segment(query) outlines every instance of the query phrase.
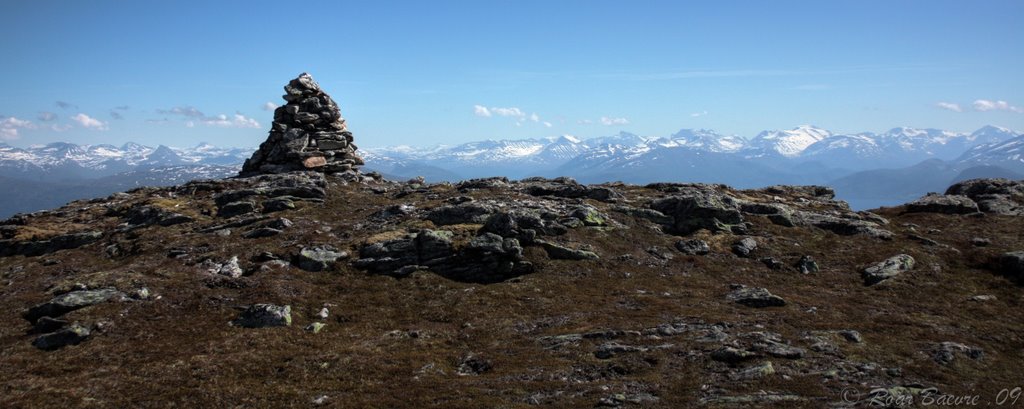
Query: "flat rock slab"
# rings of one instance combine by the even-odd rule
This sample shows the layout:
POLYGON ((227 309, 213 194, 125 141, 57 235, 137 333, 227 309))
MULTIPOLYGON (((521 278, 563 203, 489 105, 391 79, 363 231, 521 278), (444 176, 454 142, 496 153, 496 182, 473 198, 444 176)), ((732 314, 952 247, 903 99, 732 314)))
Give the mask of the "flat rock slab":
POLYGON ((104 302, 121 293, 113 288, 103 288, 105 289, 74 291, 56 297, 47 302, 35 306, 29 309, 22 317, 34 323, 42 317, 48 317, 55 318, 65 314, 71 311, 104 302))
POLYGON ((916 262, 912 256, 905 254, 899 254, 863 270, 862 274, 865 284, 870 286, 891 278, 895 277, 903 272, 911 270, 916 262))
POLYGON ((69 345, 76 345, 87 339, 90 335, 89 329, 78 324, 74 324, 52 333, 42 335, 36 338, 32 344, 36 347, 40 349, 49 351, 59 349, 69 345))
POLYGON ((765 288, 744 287, 738 287, 727 295, 727 299, 743 305, 756 308, 775 307, 785 306, 787 302, 782 298, 772 294, 765 288))

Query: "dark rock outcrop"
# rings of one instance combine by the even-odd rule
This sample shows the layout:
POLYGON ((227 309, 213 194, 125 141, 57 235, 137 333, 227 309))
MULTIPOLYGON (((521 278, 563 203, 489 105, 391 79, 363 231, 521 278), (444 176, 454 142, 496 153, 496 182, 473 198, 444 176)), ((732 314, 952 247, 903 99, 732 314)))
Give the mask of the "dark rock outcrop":
POLYGON ((1017 181, 1006 179, 973 179, 954 184, 946 190, 945 195, 954 195, 965 196, 977 203, 978 207, 982 212, 999 215, 1024 215, 1024 181, 1017 181))
POLYGON ((104 302, 122 293, 113 288, 102 288, 104 289, 72 291, 58 296, 45 303, 34 306, 24 313, 23 317, 30 322, 35 323, 39 319, 43 317, 57 318, 71 311, 104 302))

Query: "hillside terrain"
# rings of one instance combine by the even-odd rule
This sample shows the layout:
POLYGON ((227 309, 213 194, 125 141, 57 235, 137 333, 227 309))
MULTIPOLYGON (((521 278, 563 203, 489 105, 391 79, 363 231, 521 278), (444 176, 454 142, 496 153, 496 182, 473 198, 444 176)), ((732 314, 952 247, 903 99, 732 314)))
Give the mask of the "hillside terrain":
MULTIPOLYGON (((276 108, 269 136, 235 177, 202 179, 165 187, 145 187, 0 220, 0 407, 626 407, 844 407, 893 406, 977 396, 983 406, 1015 404, 1020 397, 1020 362, 1024 361, 1024 296, 1024 181, 973 178, 899 206, 856 212, 829 187, 777 185, 750 190, 703 183, 582 184, 571 178, 477 178, 457 182, 395 181, 361 168, 365 162, 334 100, 306 73, 285 85, 285 105, 276 108)), ((796 132, 766 135, 762 139, 789 151, 812 143, 796 132)))
POLYGON ((509 181, 500 178, 436 184, 387 182, 374 177, 300 172, 197 182, 166 188, 146 188, 3 221, 0 266, 4 288, 0 330, 2 407, 150 407, 175 402, 182 406, 331 407, 492 407, 543 406, 730 407, 735 406, 822 407, 886 393, 919 395, 925 387, 951 394, 980 394, 988 399, 1019 382, 1024 336, 1021 330, 1022 183, 996 180, 972 181, 917 203, 873 213, 850 211, 824 187, 779 187, 740 191, 719 185, 579 185, 568 179, 509 181), (897 260, 869 274, 864 270, 895 256, 897 260))

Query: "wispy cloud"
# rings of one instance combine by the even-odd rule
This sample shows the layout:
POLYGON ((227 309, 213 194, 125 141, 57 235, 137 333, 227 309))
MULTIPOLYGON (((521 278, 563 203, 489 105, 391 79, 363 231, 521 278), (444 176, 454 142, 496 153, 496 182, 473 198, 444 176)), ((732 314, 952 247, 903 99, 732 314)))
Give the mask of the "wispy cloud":
POLYGON ((57 120, 58 118, 57 114, 53 113, 54 112, 43 111, 38 114, 37 119, 40 121, 45 122, 49 122, 57 120))
POLYGON ((27 120, 24 120, 13 117, 0 116, 0 139, 7 140, 14 140, 20 138, 19 129, 34 129, 35 125, 31 122, 27 120))
POLYGON ((492 115, 490 111, 487 107, 479 105, 474 105, 474 115, 482 117, 491 117, 492 115))
POLYGON ((945 102, 939 102, 935 104, 939 108, 943 109, 956 112, 963 112, 963 108, 959 104, 955 103, 945 102))
POLYGON ((265 111, 272 111, 279 107, 280 106, 271 102, 267 102, 263 104, 262 109, 265 111))
POLYGON ((545 121, 544 120, 543 124, 545 127, 550 128, 553 126, 552 123, 545 121))
POLYGON ((120 105, 122 106, 117 106, 112 109, 116 110, 125 111, 130 109, 130 106, 124 105, 120 105))
POLYGON ((237 113, 229 117, 228 115, 221 114, 213 117, 200 119, 202 124, 209 126, 225 127, 234 128, 260 128, 260 123, 254 119, 247 117, 240 113, 237 113))
POLYGON ((80 113, 70 118, 84 128, 96 130, 107 130, 109 129, 106 123, 91 117, 83 113, 80 113))
POLYGON ((123 120, 124 118, 122 114, 115 110, 111 110, 109 114, 110 114, 111 118, 115 120, 123 120))
POLYGON ((168 109, 158 109, 157 112, 162 114, 173 115, 178 115, 190 118, 203 118, 207 116, 204 113, 195 108, 191 106, 181 106, 168 109))
MULTIPOLYGON (((232 115, 221 114, 212 116, 208 116, 196 108, 191 106, 181 106, 168 109, 160 109, 156 111, 162 114, 182 116, 187 119, 185 123, 185 127, 193 127, 199 124, 209 126, 232 128, 258 128, 261 126, 259 122, 238 112, 232 115)), ((158 120, 146 122, 162 122, 158 120)))
POLYGON ((498 107, 493 107, 489 109, 491 113, 498 116, 522 118, 525 117, 525 113, 516 107, 510 107, 506 108, 498 107))
POLYGON ((582 119, 577 121, 577 123, 581 125, 588 125, 593 124, 593 121, 589 119, 582 119))
POLYGON ((704 110, 704 111, 692 113, 691 112, 690 117, 694 117, 694 118, 698 117, 705 116, 708 114, 708 111, 704 110))
POLYGON ((78 107, 77 105, 64 101, 57 100, 55 103, 57 107, 67 110, 68 109, 77 109, 78 107))
POLYGON ((1024 109, 1010 104, 1007 101, 999 100, 994 101, 990 100, 978 99, 973 102, 973 106, 976 111, 1008 111, 1018 113, 1024 113, 1024 109))
POLYGON ((611 126, 621 125, 625 125, 631 123, 625 118, 617 118, 601 117, 599 121, 602 125, 611 126))

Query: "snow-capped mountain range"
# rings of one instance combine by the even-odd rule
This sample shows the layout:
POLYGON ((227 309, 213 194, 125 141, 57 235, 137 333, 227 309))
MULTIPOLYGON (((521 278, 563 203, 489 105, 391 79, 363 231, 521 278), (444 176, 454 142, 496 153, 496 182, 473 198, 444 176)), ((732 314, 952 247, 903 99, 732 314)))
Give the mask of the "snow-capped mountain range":
POLYGON ((775 167, 800 166, 822 167, 847 172, 883 167, 908 166, 927 159, 953 160, 973 148, 1001 143, 1021 135, 1006 128, 987 126, 970 133, 959 133, 934 129, 897 128, 881 133, 838 134, 815 126, 803 125, 790 130, 763 131, 749 140, 733 135, 723 135, 707 129, 683 129, 668 137, 646 137, 624 132, 611 136, 583 139, 570 136, 536 139, 473 142, 454 146, 437 146, 425 148, 398 147, 371 149, 364 154, 370 166, 389 174, 399 167, 403 170, 437 168, 466 178, 497 174, 513 177, 536 175, 558 170, 572 175, 578 171, 600 168, 603 174, 614 168, 643 168, 644 162, 655 157, 678 156, 682 152, 692 155, 715 154, 771 164, 775 167))
MULTIPOLYGON (((570 176, 589 184, 616 180, 633 183, 664 181, 724 183, 743 188, 775 184, 819 184, 845 186, 839 196, 861 206, 894 203, 932 188, 913 175, 930 174, 936 181, 970 176, 1017 177, 1024 174, 1024 134, 990 125, 969 133, 901 127, 878 133, 843 134, 808 125, 788 130, 763 131, 750 139, 703 129, 684 129, 663 138, 624 133, 585 139, 568 135, 520 140, 485 140, 450 146, 415 147, 399 146, 359 150, 366 162, 365 171, 378 171, 393 179, 423 176, 432 181, 457 180, 478 177, 570 176), (897 179, 899 198, 890 192, 874 199, 861 201, 860 194, 878 185, 879 178, 897 179), (932 160, 914 171, 898 171, 932 160), (897 172, 879 176, 878 170, 891 169, 897 172)), ((18 192, 37 187, 48 191, 37 205, 18 198, 15 205, 7 205, 0 197, 0 216, 59 205, 69 199, 107 194, 137 186, 177 184, 191 179, 233 176, 255 149, 218 147, 206 143, 187 148, 153 147, 130 143, 120 146, 53 143, 21 148, 0 144, 0 182, 15 180, 18 192), (87 187, 87 193, 66 186, 87 187)))
POLYGON ((59 142, 43 145, 36 145, 25 148, 19 148, 0 143, 0 175, 11 177, 25 176, 32 179, 50 180, 73 179, 87 179, 108 176, 120 173, 142 169, 196 165, 236 167, 252 154, 253 149, 233 148, 219 148, 207 143, 188 148, 173 148, 162 145, 155 148, 133 143, 127 143, 119 147, 111 145, 78 145, 70 143, 59 142))

